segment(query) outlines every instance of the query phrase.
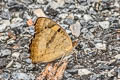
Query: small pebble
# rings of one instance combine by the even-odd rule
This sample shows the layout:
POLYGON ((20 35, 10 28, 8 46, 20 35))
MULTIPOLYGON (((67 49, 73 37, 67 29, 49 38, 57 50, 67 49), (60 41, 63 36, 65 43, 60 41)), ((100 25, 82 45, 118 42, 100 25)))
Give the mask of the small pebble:
POLYGON ((12 67, 10 66, 13 64, 13 60, 12 60, 7 64, 6 68, 12 67))
POLYGON ((114 57, 117 59, 120 59, 120 54, 118 54, 114 57))
POLYGON ((13 66, 14 68, 19 69, 20 69, 22 65, 20 63, 16 62, 13 66))
POLYGON ((77 37, 79 37, 80 33, 81 26, 79 22, 77 21, 76 23, 70 26, 70 28, 72 32, 72 34, 76 36, 77 37))
POLYGON ((5 72, 1 74, 0 75, 0 79, 3 80, 9 80, 10 78, 10 74, 5 72))
POLYGON ((28 63, 32 63, 32 60, 28 58, 29 59, 24 60, 28 63))
POLYGON ((13 54, 12 52, 12 57, 14 57, 18 59, 20 54, 19 52, 14 52, 13 54))
POLYGON ((36 16, 39 17, 46 17, 46 16, 43 10, 41 9, 37 9, 33 11, 36 16))
POLYGON ((95 46, 96 48, 102 50, 106 50, 106 44, 102 43, 96 43, 95 46))
POLYGON ((20 72, 22 73, 18 72, 20 73, 17 72, 13 72, 11 76, 14 80, 30 80, 30 77, 25 73, 20 72))
POLYGON ((92 17, 89 15, 84 15, 84 17, 83 17, 86 22, 90 21, 91 19, 92 21, 92 17))
POLYGON ((83 75, 87 75, 92 73, 92 72, 86 69, 78 69, 78 75, 82 76, 83 75))
POLYGON ((3 49, 5 50, 1 50, 1 56, 7 56, 11 54, 11 50, 9 49, 3 49))
POLYGON ((6 26, 7 25, 3 24, 1 25, 0 26, 0 32, 3 32, 5 30, 6 26))
POLYGON ((5 67, 7 62, 6 58, 0 58, 0 69, 5 67))
POLYGON ((110 27, 110 23, 107 21, 101 21, 103 22, 99 22, 99 25, 104 29, 108 29, 110 27))

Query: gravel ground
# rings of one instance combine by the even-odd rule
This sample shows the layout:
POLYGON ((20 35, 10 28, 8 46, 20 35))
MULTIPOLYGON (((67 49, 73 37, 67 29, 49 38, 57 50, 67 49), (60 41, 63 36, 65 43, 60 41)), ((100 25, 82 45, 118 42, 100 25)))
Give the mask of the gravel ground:
POLYGON ((120 1, 118 0, 4 0, 0 1, 0 80, 34 80, 44 68, 45 68, 46 64, 32 64, 30 59, 29 56, 30 54, 29 49, 29 45, 34 34, 34 30, 33 26, 28 26, 26 23, 27 20, 30 19, 35 22, 36 18, 41 16, 45 16, 51 18, 62 26, 70 36, 72 40, 79 39, 79 42, 75 49, 75 53, 77 53, 77 62, 73 53, 69 60, 69 64, 67 65, 67 69, 65 70, 63 80, 120 80, 120 35, 119 31, 120 27, 120 1))

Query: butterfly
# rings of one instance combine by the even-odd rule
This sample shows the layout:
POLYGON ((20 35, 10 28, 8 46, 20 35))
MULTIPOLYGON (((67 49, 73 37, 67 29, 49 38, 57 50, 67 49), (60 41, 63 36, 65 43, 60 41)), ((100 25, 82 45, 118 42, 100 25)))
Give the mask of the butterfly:
POLYGON ((41 63, 50 62, 60 58, 63 56, 69 55, 71 52, 73 48, 73 44, 71 39, 64 29, 54 21, 48 18, 44 17, 40 17, 36 20, 35 27, 35 34, 31 42, 30 47, 30 58, 31 58, 33 63, 41 63))

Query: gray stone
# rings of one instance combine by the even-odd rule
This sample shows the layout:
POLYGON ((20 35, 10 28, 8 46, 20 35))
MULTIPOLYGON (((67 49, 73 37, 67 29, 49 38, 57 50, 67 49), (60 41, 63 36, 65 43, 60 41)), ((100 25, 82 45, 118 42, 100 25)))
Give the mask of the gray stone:
POLYGON ((36 66, 34 64, 30 64, 27 66, 27 70, 30 70, 34 68, 36 66))
POLYGON ((80 5, 76 6, 79 10, 86 11, 88 7, 88 6, 87 6, 80 5))
POLYGON ((86 33, 84 33, 83 36, 83 38, 88 39, 93 39, 94 37, 94 35, 90 32, 86 33))
POLYGON ((73 78, 72 78, 68 78, 65 80, 77 80, 73 78))
POLYGON ((118 77, 120 80, 120 69, 118 72, 118 77))
POLYGON ((99 25, 104 29, 108 29, 110 24, 109 21, 101 21, 103 22, 99 22, 99 25))
POLYGON ((90 80, 96 80, 99 76, 100 78, 101 74, 95 74, 90 76, 90 80))
POLYGON ((82 30, 81 28, 81 32, 86 33, 88 32, 88 29, 87 28, 83 28, 82 30))
POLYGON ((3 20, 1 21, 0 22, 0 32, 2 32, 7 28, 5 27, 10 26, 10 21, 8 20, 3 20))
POLYGON ((64 77, 67 78, 71 77, 72 75, 69 73, 65 71, 64 73, 64 77))
POLYGON ((65 2, 64 0, 56 0, 56 2, 54 1, 50 1, 49 4, 51 7, 52 8, 55 10, 55 9, 59 7, 63 7, 63 6, 65 2))
POLYGON ((98 68, 107 70, 111 68, 107 65, 102 63, 103 64, 99 64, 98 68))
POLYGON ((0 41, 4 41, 8 39, 8 35, 4 34, 0 36, 0 41))
POLYGON ((30 80, 29 74, 28 76, 26 73, 24 73, 20 72, 22 73, 14 72, 13 72, 11 76, 14 80, 30 80))
POLYGON ((2 14, 0 16, 1 17, 4 19, 10 19, 11 16, 8 9, 4 9, 2 12, 2 14))
POLYGON ((5 30, 6 26, 7 25, 3 24, 1 25, 0 26, 0 32, 3 32, 5 30))
POLYGON ((69 72, 71 74, 77 74, 78 72, 78 70, 76 69, 70 69, 66 71, 69 72))
POLYGON ((31 73, 28 74, 30 78, 30 80, 35 80, 35 75, 34 75, 31 73))
POLYGON ((29 4, 33 2, 33 0, 20 0, 20 2, 22 2, 26 4, 29 4))
POLYGON ((6 58, 0 58, 0 68, 1 68, 5 67, 7 62, 6 58))
POLYGON ((10 78, 10 74, 5 72, 5 73, 0 74, 0 79, 5 80, 9 80, 10 78))
POLYGON ((7 56, 11 54, 11 50, 9 49, 3 49, 5 50, 1 50, 1 56, 7 56))
POLYGON ((22 65, 19 63, 17 62, 12 66, 18 69, 21 68, 22 65))
POLYGON ((24 52, 19 56, 22 58, 27 58, 31 55, 26 52, 24 52))
POLYGON ((32 62, 30 58, 26 59, 25 58, 25 62, 30 63, 32 62))

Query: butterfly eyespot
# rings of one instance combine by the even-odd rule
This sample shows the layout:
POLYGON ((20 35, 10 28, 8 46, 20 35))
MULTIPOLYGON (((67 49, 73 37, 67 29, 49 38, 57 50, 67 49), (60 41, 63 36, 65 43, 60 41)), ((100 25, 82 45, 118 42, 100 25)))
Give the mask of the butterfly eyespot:
POLYGON ((59 32, 62 30, 59 28, 58 31, 59 32))

